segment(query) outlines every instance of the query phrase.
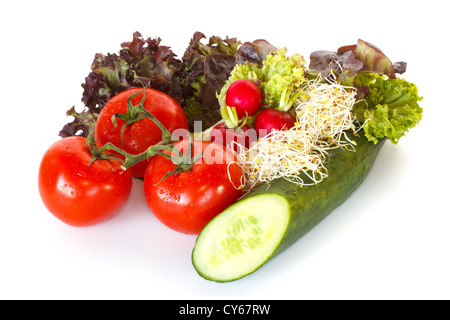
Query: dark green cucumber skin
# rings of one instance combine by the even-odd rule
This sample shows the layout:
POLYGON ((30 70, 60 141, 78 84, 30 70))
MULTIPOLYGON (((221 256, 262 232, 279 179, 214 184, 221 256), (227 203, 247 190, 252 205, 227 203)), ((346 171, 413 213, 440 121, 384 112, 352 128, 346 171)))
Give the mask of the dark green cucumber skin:
POLYGON ((264 184, 257 187, 251 192, 247 194, 244 198, 252 197, 261 194, 278 194, 284 197, 288 201, 290 208, 290 221, 285 234, 278 247, 268 261, 284 251, 318 224, 334 210, 347 200, 351 195, 361 184, 367 176, 372 168, 378 154, 386 139, 380 140, 377 145, 367 140, 363 135, 354 139, 357 144, 354 152, 344 149, 335 149, 331 151, 329 159, 325 165, 328 170, 328 177, 316 185, 300 187, 282 178, 274 180, 268 184, 264 184))

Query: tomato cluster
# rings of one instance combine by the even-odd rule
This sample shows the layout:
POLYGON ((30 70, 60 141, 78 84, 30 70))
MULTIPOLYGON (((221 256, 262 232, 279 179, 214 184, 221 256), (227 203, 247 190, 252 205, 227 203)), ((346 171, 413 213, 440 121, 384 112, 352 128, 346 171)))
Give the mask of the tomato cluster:
POLYGON ((128 200, 132 184, 133 178, 143 178, 146 200, 151 211, 161 222, 174 230, 188 234, 197 234, 215 216, 238 199, 243 194, 239 188, 241 181, 242 173, 231 150, 213 142, 191 141, 185 114, 179 104, 169 96, 157 90, 145 88, 135 88, 120 93, 107 102, 97 119, 92 139, 76 136, 64 138, 54 143, 44 154, 39 170, 38 182, 41 198, 47 208, 55 217, 72 226, 89 226, 102 222, 116 214, 128 200), (173 134, 177 129, 186 131, 185 138, 178 142, 168 141, 166 133, 173 134))
POLYGON ((43 156, 39 172, 39 190, 44 204, 55 217, 72 226, 87 226, 99 223, 115 215, 128 200, 133 178, 143 179, 146 201, 152 213, 169 228, 188 234, 198 234, 211 219, 241 197, 242 171, 235 156, 241 146, 249 147, 252 142, 273 130, 284 130, 294 125, 291 116, 287 113, 272 109, 262 109, 263 97, 259 86, 248 79, 240 79, 232 83, 227 91, 226 102, 240 120, 251 116, 256 117, 252 128, 244 123, 234 130, 229 130, 222 121, 211 129, 210 141, 192 141, 186 116, 178 102, 168 95, 157 90, 148 88, 135 88, 126 90, 111 98, 102 109, 95 123, 95 129, 88 138, 74 136, 61 139, 52 145, 43 156), (172 136, 183 138, 176 143, 172 136), (178 129, 182 133, 174 134, 178 129))

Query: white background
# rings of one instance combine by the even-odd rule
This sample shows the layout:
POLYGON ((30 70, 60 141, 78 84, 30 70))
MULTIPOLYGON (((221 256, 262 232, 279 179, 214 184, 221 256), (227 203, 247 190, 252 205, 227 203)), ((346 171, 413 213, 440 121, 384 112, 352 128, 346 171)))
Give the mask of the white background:
POLYGON ((0 299, 450 299, 449 168, 449 73, 448 10, 444 8, 445 1, 233 1, 95 1, 7 1, 2 6, 0 17, 1 158, 0 269, 0 299), (287 47, 290 53, 298 52, 308 58, 311 52, 318 49, 336 50, 341 45, 353 44, 360 38, 379 46, 391 60, 408 62, 408 70, 402 77, 417 84, 423 99, 424 116, 422 122, 396 145, 386 144, 368 178, 346 203, 336 210, 317 227, 280 256, 252 275, 233 283, 222 284, 206 281, 197 275, 189 259, 196 238, 171 231, 158 222, 146 207, 141 181, 134 182, 131 198, 121 212, 111 219, 94 227, 76 228, 65 225, 50 214, 40 200, 37 185, 38 166, 43 153, 58 138, 58 132, 67 121, 65 111, 74 105, 81 109, 82 82, 87 75, 95 53, 117 52, 122 42, 131 40, 134 31, 140 31, 144 37, 159 37, 181 57, 192 35, 198 30, 209 36, 235 36, 244 42, 264 38, 279 47, 287 47))

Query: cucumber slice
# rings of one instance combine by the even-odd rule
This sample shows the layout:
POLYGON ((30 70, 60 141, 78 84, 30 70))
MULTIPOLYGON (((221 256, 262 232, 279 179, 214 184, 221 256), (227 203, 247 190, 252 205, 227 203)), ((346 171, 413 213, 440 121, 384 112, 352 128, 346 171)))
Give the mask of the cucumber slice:
POLYGON ((289 224, 290 214, 290 207, 285 198, 276 194, 263 194, 236 203, 214 218, 201 232, 192 254, 192 261, 198 273, 204 278, 219 282, 226 282, 239 279, 253 272, 261 266, 273 255, 283 238, 289 224))

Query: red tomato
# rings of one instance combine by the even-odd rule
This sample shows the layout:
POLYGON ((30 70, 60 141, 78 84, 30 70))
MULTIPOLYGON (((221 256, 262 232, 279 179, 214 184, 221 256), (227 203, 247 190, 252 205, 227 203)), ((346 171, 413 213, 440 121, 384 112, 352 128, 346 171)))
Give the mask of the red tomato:
POLYGON ((277 130, 287 130, 294 126, 296 121, 295 117, 290 114, 289 113, 273 109, 265 109, 258 114, 255 120, 254 128, 256 131, 259 137, 263 137, 268 134, 272 131, 277 130))
MULTIPOLYGON (((108 142, 112 142, 116 146, 133 155, 138 154, 144 151, 162 140, 162 132, 154 122, 148 118, 144 118, 125 127, 123 135, 123 146, 121 138, 121 130, 126 121, 120 119, 116 119, 117 126, 115 126, 111 119, 114 114, 127 112, 127 102, 130 96, 142 90, 142 88, 132 88, 124 91, 111 98, 104 106, 98 117, 95 130, 95 141, 99 148, 108 142)), ((166 94, 154 89, 146 88, 146 98, 142 106, 160 121, 168 131, 172 132, 177 129, 183 129, 188 130, 188 123, 184 112, 178 102, 166 94)), ((129 169, 135 178, 143 178, 150 159, 147 159, 138 163, 129 169)), ((134 105, 138 105, 142 98, 142 93, 130 100, 134 105)))
POLYGON ((263 98, 262 93, 259 87, 253 82, 247 79, 238 79, 231 84, 227 90, 226 95, 226 102, 227 106, 234 107, 236 108, 236 112, 239 118, 245 117, 246 115, 251 116, 255 114, 262 106, 263 98))
POLYGON ((86 144, 86 137, 72 136, 56 141, 45 153, 41 161, 38 178, 39 191, 43 202, 47 208, 54 216, 67 224, 74 226, 87 226, 96 224, 110 218, 119 211, 128 199, 132 184, 132 176, 129 170, 124 171, 121 167, 121 162, 114 160, 96 160, 88 166, 91 156, 86 144))
MULTIPOLYGON (((158 184, 161 179, 170 171, 174 170, 176 166, 171 160, 159 155, 154 157, 150 163, 144 179, 144 187, 147 204, 154 215, 164 224, 171 229, 187 234, 198 234, 211 219, 236 201, 244 193, 238 189, 241 183, 242 169, 233 161, 237 161, 232 152, 224 146, 215 143, 198 141, 193 142, 193 154, 197 155, 204 151, 203 156, 194 163, 192 169, 168 176, 158 184)), ((176 147, 184 153, 187 151, 188 140, 183 140, 175 143, 176 147)))

